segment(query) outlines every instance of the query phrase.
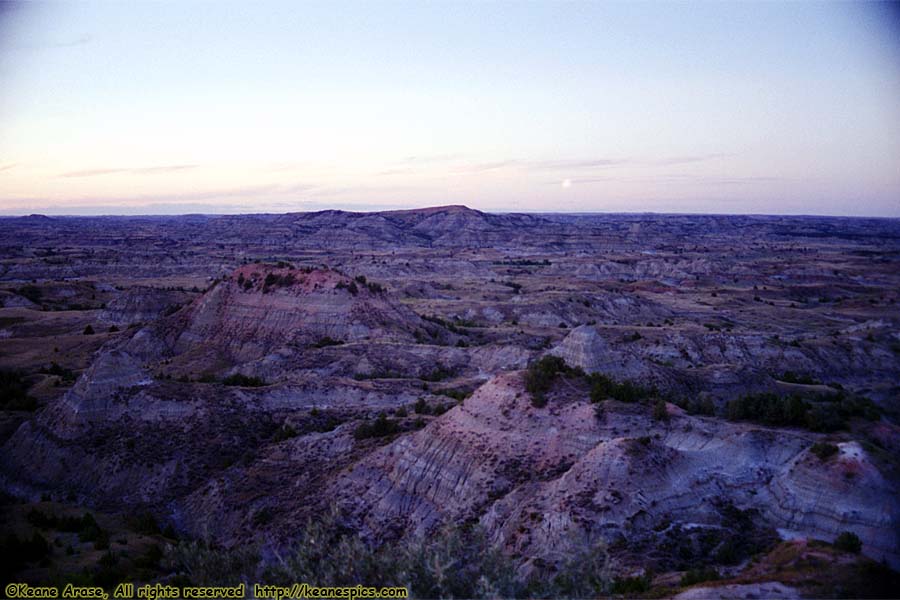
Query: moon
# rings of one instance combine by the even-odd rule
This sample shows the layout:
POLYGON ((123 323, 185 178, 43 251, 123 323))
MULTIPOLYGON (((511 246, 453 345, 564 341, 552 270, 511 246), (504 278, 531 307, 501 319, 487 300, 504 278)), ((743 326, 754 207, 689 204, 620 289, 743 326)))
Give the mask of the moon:
POLYGON ((562 188, 570 188, 572 184, 572 183, 571 179, 564 179, 561 183, 562 188))

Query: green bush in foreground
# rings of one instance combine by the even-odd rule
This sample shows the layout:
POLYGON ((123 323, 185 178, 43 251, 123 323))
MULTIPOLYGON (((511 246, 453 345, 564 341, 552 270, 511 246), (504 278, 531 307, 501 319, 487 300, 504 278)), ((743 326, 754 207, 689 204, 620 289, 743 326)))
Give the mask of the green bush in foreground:
POLYGON ((326 586, 353 585, 363 581, 368 585, 409 587, 412 597, 435 598, 594 597, 609 590, 607 554, 603 545, 591 547, 564 564, 553 574, 523 579, 517 575, 514 562, 491 544, 482 530, 477 527, 444 528, 432 534, 374 548, 338 524, 336 514, 332 513, 323 520, 309 523, 301 532, 291 553, 278 559, 276 564, 266 570, 263 578, 279 585, 296 581, 307 581, 326 586))
MULTIPOLYGON (((401 586, 409 588, 412 598, 585 598, 606 595, 612 590, 608 555, 604 544, 583 544, 584 550, 554 568, 539 563, 533 576, 524 578, 519 575, 514 561, 492 546, 480 527, 467 526, 441 529, 431 535, 414 537, 375 548, 339 523, 338 514, 332 512, 317 521, 311 521, 296 533, 296 543, 287 551, 278 552, 263 566, 256 548, 223 549, 201 542, 184 542, 168 548, 162 563, 168 571, 174 573, 173 583, 177 585, 233 585, 240 581, 263 581, 277 585, 288 585, 300 581, 319 586, 401 586)), ((620 581, 617 585, 626 590, 646 589, 650 578, 635 578, 636 582, 620 581)))

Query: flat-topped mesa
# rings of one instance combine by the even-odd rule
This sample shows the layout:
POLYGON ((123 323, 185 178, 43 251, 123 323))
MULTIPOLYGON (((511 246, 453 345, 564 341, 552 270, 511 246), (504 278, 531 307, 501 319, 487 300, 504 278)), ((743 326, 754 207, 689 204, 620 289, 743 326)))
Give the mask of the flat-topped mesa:
POLYGON ((445 205, 441 206, 436 206, 412 209, 407 209, 387 211, 382 211, 382 214, 390 215, 415 214, 428 215, 438 213, 456 213, 485 214, 480 211, 468 207, 464 205, 445 205))
POLYGON ((316 269, 253 264, 240 267, 230 277, 214 286, 177 315, 170 325, 177 331, 174 346, 175 355, 201 346, 214 348, 231 360, 238 362, 258 359, 285 346, 306 346, 324 338, 347 342, 367 340, 411 342, 417 330, 429 330, 428 324, 409 309, 393 301, 380 284, 368 281, 362 276, 354 278, 326 268, 316 269))

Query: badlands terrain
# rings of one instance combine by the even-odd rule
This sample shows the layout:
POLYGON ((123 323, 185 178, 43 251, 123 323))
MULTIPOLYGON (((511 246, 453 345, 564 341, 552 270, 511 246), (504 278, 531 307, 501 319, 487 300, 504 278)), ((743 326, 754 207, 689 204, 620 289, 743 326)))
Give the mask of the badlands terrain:
MULTIPOLYGON (((422 595, 680 596, 685 598, 897 596, 900 546, 900 224, 898 220, 754 216, 492 214, 453 206, 369 214, 331 211, 274 215, 147 217, 25 217, 0 219, 0 484, 3 496, 4 581, 90 581, 108 587, 119 580, 221 582, 297 579, 316 531, 368 557, 459 534, 481 537, 441 568, 475 576, 483 587, 455 589, 450 581, 412 589, 422 595), (480 571, 488 554, 513 574, 502 586, 480 571), (558 587, 523 587, 546 580, 558 587)), ((324 583, 380 583, 317 570, 324 583)), ((356 575, 391 580, 387 567, 356 575)), ((404 570, 396 581, 420 581, 404 570)))

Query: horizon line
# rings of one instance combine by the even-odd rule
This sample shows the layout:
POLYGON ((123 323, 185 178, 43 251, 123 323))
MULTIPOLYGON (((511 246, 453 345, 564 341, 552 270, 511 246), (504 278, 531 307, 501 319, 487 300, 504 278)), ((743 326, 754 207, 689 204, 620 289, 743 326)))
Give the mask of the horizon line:
POLYGON ((474 209, 462 204, 450 204, 446 205, 432 205, 413 208, 399 208, 387 207, 383 209, 367 210, 340 208, 323 208, 315 210, 307 210, 276 212, 269 211, 227 212, 143 213, 100 213, 96 214, 80 213, 71 214, 46 212, 6 213, 0 212, 0 219, 19 219, 31 217, 55 219, 106 218, 155 218, 212 217, 270 216, 281 216, 295 214, 311 214, 331 211, 355 214, 387 213, 427 211, 456 208, 486 214, 510 214, 582 216, 704 216, 727 217, 780 217, 813 218, 867 219, 900 220, 900 216, 823 214, 807 213, 757 213, 678 212, 642 211, 550 211, 524 210, 488 210, 474 209))

